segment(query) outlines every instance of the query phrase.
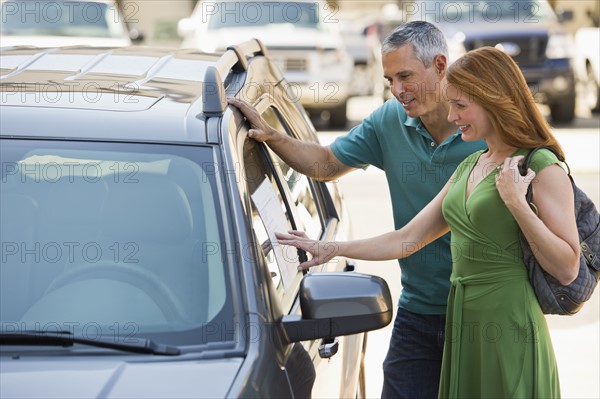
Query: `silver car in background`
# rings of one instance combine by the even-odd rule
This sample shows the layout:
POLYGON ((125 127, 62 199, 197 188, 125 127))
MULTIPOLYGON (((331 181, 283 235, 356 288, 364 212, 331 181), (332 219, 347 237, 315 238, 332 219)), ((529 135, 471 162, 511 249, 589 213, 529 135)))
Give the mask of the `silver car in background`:
POLYGON ((322 0, 273 1, 223 0, 225 1, 199 1, 190 17, 179 21, 178 32, 183 39, 181 48, 198 48, 204 51, 224 50, 229 44, 256 38, 261 40, 269 50, 269 55, 283 72, 288 84, 287 95, 290 99, 298 100, 313 117, 326 119, 331 127, 342 127, 346 126, 347 102, 351 94, 351 82, 354 64, 352 56, 347 52, 339 27, 338 8, 322 0))
POLYGON ((77 45, 108 47, 121 47, 130 45, 141 37, 136 33, 129 31, 124 16, 115 0, 79 0, 75 1, 53 0, 1 0, 0 17, 0 46, 4 47, 22 45, 50 47, 77 45))

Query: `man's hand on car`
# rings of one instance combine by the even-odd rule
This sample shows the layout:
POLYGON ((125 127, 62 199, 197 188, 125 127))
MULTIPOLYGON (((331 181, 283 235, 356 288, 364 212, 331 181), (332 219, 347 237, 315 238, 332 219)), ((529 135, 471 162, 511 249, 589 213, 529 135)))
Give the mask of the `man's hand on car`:
POLYGON ((260 142, 266 142, 280 134, 275 130, 265 121, 254 107, 249 103, 247 101, 235 98, 228 98, 228 104, 234 106, 240 110, 250 125, 249 136, 250 137, 260 142))

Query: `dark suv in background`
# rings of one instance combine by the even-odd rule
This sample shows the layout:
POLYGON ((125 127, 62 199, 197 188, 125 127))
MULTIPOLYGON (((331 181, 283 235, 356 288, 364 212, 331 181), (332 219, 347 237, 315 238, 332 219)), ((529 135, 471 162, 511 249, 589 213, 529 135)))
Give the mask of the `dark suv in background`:
POLYGON ((448 40, 451 61, 470 50, 484 46, 497 47, 513 57, 520 67, 528 83, 537 102, 548 105, 553 123, 567 123, 572 121, 575 115, 575 81, 572 63, 573 42, 571 37, 561 25, 561 21, 569 19, 571 15, 565 14, 558 17, 546 0, 513 0, 509 1, 481 0, 479 1, 419 1, 403 4, 404 18, 411 20, 426 20, 437 25, 444 33, 448 40))

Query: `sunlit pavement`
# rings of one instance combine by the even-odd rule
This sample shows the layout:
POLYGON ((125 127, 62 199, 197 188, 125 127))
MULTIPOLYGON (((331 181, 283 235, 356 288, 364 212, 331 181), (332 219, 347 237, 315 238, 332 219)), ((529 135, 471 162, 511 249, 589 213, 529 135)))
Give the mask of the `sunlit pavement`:
MULTIPOLYGON (((566 399, 600 398, 600 290, 597 290, 594 296, 577 315, 571 317, 561 316, 548 316, 547 319, 552 337, 561 379, 562 397, 566 399)), ((384 174, 376 168, 371 167, 364 171, 353 172, 342 178, 339 183, 345 195, 353 223, 354 237, 359 238, 372 236, 393 229, 388 190, 384 174)), ((600 201, 600 119, 598 115, 580 115, 573 125, 554 128, 553 131, 564 148, 566 156, 576 182, 595 202, 598 207, 600 201)), ((380 397, 383 376, 382 371, 382 363, 388 347, 391 331, 391 323, 388 327, 369 333, 366 359, 367 397, 372 398, 380 397)), ((359 262, 359 272, 379 275, 388 281, 395 303, 400 293, 400 275, 397 261, 387 262, 359 262)), ((367 98, 350 103, 348 113, 350 117, 369 113, 369 107, 377 106, 377 101, 367 98)), ((328 132, 324 131, 319 134, 322 143, 327 144, 344 132, 328 132)))

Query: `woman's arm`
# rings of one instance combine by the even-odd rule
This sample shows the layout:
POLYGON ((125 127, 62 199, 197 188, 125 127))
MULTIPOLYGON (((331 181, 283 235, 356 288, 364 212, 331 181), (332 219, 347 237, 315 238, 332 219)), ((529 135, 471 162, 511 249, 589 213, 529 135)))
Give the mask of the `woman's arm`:
POLYGON ((580 256, 579 239, 574 212, 574 195, 570 179, 563 169, 557 165, 551 165, 544 168, 537 175, 529 169, 527 176, 522 177, 516 168, 516 163, 523 157, 514 157, 506 160, 502 170, 498 174, 496 184, 500 195, 517 222, 528 242, 537 260, 543 269, 564 285, 568 285, 577 277, 580 256), (538 210, 538 216, 533 212, 525 198, 528 183, 532 181, 533 201, 538 210))
POLYGON ((378 261, 404 258, 416 252, 424 246, 445 234, 450 230, 442 214, 442 203, 449 189, 449 183, 446 183, 440 193, 407 224, 403 228, 374 237, 365 239, 342 242, 315 241, 310 239, 302 232, 292 231, 288 234, 276 233, 278 242, 283 245, 290 245, 304 250, 313 256, 310 260, 299 265, 299 270, 326 263, 336 256, 343 256, 354 259, 378 261))

